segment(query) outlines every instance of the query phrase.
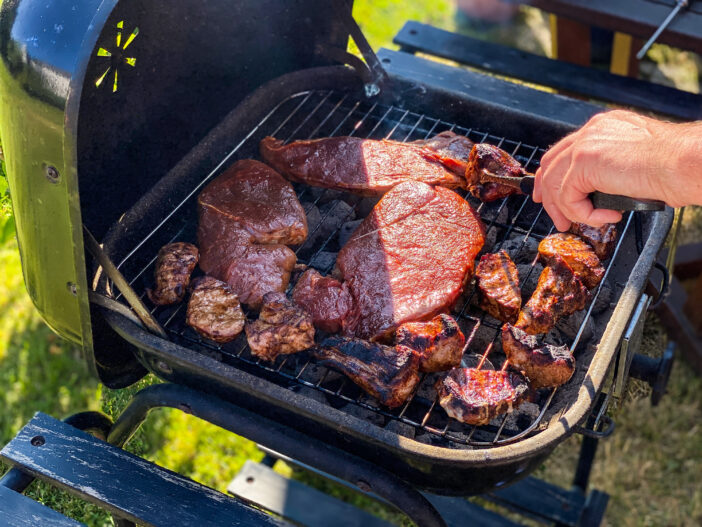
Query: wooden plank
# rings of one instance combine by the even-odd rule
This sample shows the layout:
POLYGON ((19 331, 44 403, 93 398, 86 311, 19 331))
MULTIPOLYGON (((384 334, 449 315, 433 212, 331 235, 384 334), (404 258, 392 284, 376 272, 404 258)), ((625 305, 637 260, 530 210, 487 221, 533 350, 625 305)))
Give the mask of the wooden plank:
POLYGON ((84 525, 57 512, 35 501, 4 486, 0 485, 0 524, 7 527, 76 527, 84 525))
POLYGON ((617 104, 645 109, 683 119, 702 119, 702 96, 632 78, 540 56, 505 46, 487 42, 442 30, 425 24, 409 20, 393 40, 405 51, 415 52, 419 51, 510 77, 617 104))
POLYGON ((425 493, 424 495, 441 514, 449 527, 483 526, 496 527, 518 527, 520 525, 494 512, 490 511, 470 502, 463 498, 443 496, 425 493))
POLYGON ((210 525, 275 526, 287 524, 261 512, 246 506, 232 498, 124 451, 42 413, 37 413, 27 425, 0 452, 0 457, 36 477, 47 481, 116 513, 121 517, 141 524, 169 527, 176 525, 201 527, 204 522, 210 525))
POLYGON ((230 493, 250 503, 276 514, 294 523, 308 527, 327 527, 331 525, 335 527, 392 527, 388 523, 364 511, 297 481, 286 478, 268 467, 249 460, 227 488, 230 493))

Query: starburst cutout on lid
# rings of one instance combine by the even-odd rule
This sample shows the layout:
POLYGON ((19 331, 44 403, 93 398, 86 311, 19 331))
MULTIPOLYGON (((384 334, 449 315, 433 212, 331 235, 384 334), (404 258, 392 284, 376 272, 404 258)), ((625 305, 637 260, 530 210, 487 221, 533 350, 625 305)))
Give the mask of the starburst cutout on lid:
POLYGON ((116 26, 116 32, 115 47, 110 50, 104 47, 100 47, 97 52, 97 57, 105 57, 110 59, 110 63, 101 75, 95 80, 95 87, 112 84, 112 93, 117 92, 119 79, 119 69, 122 63, 134 68, 136 64, 136 58, 126 56, 125 52, 129 46, 139 34, 139 28, 135 27, 131 33, 123 40, 124 21, 119 21, 116 26), (111 84, 108 79, 112 80, 111 84))

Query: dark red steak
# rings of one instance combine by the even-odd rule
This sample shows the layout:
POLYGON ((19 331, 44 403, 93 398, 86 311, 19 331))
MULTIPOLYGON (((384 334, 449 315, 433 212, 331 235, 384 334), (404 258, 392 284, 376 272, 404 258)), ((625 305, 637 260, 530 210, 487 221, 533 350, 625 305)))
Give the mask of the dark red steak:
POLYGON ((315 327, 330 333, 335 333, 341 330, 343 320, 347 317, 352 307, 352 298, 347 285, 331 277, 324 277, 318 271, 310 268, 301 276, 292 292, 292 299, 294 303, 302 308, 312 317, 315 327))
POLYGON ((354 308, 343 324, 345 334, 362 338, 377 339, 389 336, 401 323, 426 320, 451 308, 472 276, 474 259, 484 244, 484 229, 478 216, 468 203, 453 191, 416 182, 405 182, 392 189, 380 200, 339 253, 337 260, 338 272, 348 285, 354 301, 354 308))
POLYGON ((394 141, 365 139, 354 137, 335 137, 303 141, 296 141, 286 145, 281 140, 268 136, 260 142, 260 149, 263 160, 291 180, 315 186, 347 191, 363 195, 382 195, 400 182, 417 181, 432 185, 439 185, 449 188, 466 187, 463 172, 455 173, 466 163, 465 147, 459 148, 461 142, 471 142, 466 137, 461 140, 444 137, 437 142, 428 141, 421 144, 403 143, 394 141))
POLYGON ((579 236, 592 246, 597 256, 600 260, 604 261, 610 258, 616 246, 617 228, 615 224, 605 224, 599 228, 594 227, 581 223, 573 223, 570 228, 570 232, 579 236))
POLYGON ((488 202, 503 198, 512 194, 520 193, 519 189, 511 186, 493 182, 484 181, 483 176, 485 171, 499 176, 522 177, 525 173, 520 163, 502 149, 486 143, 480 143, 475 145, 471 151, 465 176, 470 193, 481 201, 488 202))
POLYGON ((190 276, 197 264, 200 256, 198 248, 191 244, 183 242, 176 242, 163 246, 159 251, 156 262, 154 275, 155 281, 155 289, 147 289, 148 298, 156 305, 166 305, 180 302, 184 297, 190 281, 190 276))
POLYGON ((548 266, 557 257, 562 258, 588 289, 593 289, 599 284, 605 274, 605 270, 595 252, 593 248, 577 235, 559 232, 547 236, 539 243, 538 250, 540 259, 548 266))
POLYGON ((201 335, 216 342, 222 343, 231 342, 244 328, 246 318, 242 311, 238 297, 233 292, 228 284, 211 277, 200 277, 194 282, 190 299, 187 309, 186 323, 201 335))
POLYGON ((480 306, 493 317, 504 322, 512 322, 516 321, 522 302, 517 268, 506 251, 502 250, 497 253, 486 254, 482 256, 475 273, 480 294, 480 306))
POLYGON ((469 138, 450 131, 444 131, 431 138, 413 141, 411 144, 424 146, 426 150, 436 156, 445 166, 459 175, 463 176, 465 173, 469 156, 474 144, 469 138))
POLYGON ((459 366, 462 358, 465 338, 454 318, 445 314, 441 314, 426 322, 411 322, 403 324, 397 329, 395 341, 395 345, 403 345, 416 351, 420 358, 419 369, 423 372, 429 372, 446 371, 459 366))

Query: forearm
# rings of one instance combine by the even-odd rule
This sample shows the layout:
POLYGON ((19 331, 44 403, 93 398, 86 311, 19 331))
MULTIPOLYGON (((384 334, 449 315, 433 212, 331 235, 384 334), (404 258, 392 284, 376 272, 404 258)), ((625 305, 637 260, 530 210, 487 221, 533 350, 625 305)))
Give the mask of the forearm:
POLYGON ((670 166, 661 182, 670 188, 666 194, 670 198, 665 200, 670 206, 702 205, 702 122, 678 124, 671 125, 671 135, 670 142, 672 147, 668 153, 665 148, 660 152, 661 156, 670 158, 670 166))

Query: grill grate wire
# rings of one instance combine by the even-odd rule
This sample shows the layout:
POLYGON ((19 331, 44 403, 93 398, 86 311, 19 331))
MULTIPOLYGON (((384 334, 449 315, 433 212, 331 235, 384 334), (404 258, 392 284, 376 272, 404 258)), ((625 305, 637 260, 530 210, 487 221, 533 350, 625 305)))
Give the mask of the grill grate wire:
MULTIPOLYGON (((467 136, 476 142, 488 142, 504 149, 533 172, 544 149, 461 126, 433 117, 378 103, 368 104, 337 92, 312 90, 293 95, 277 104, 163 220, 125 256, 118 266, 128 277, 129 283, 145 297, 145 284, 152 273, 157 251, 156 239, 164 244, 187 237, 194 223, 194 198, 204 185, 221 172, 237 153, 257 144, 263 135, 284 136, 286 141, 338 135, 361 135, 368 138, 382 138, 403 141, 429 138, 442 131, 449 130, 467 136), (179 225, 167 239, 157 235, 172 221, 179 225)), ((243 333, 233 342, 222 345, 203 339, 185 325, 185 302, 175 307, 155 307, 152 312, 172 338, 194 349, 235 365, 244 365, 294 387, 308 387, 323 394, 332 406, 351 404, 382 418, 385 424, 397 421, 433 436, 435 440, 473 447, 488 447, 512 443, 539 431, 545 427, 543 419, 558 389, 542 390, 538 400, 538 414, 527 422, 508 429, 509 413, 484 426, 468 425, 449 419, 438 405, 436 397, 430 399, 419 393, 432 376, 424 374, 416 390, 400 408, 392 410, 380 406, 345 377, 318 366, 305 353, 280 357, 273 365, 251 356, 243 333), (310 380, 304 376, 313 368, 325 370, 319 378, 310 380)), ((518 235, 522 240, 512 256, 523 252, 528 239, 539 241, 555 230, 542 207, 536 207, 528 196, 511 196, 495 204, 479 203, 466 193, 465 198, 474 204, 486 227, 486 239, 495 231, 495 241, 482 252, 498 252, 512 235, 518 235), (508 203, 516 212, 504 219, 500 219, 508 203)), ((483 329, 494 332, 493 337, 475 357, 479 357, 478 367, 484 367, 490 357, 506 366, 504 355, 493 351, 502 324, 482 312, 472 314, 471 303, 478 288, 472 287, 455 315, 466 335, 464 355, 478 343, 477 335, 483 329)), ((576 351, 598 296, 617 257, 633 217, 630 213, 621 231, 615 251, 607 266, 605 276, 596 290, 570 349, 576 351)), ((334 230, 306 258, 300 258, 312 238, 333 212, 336 201, 314 226, 310 226, 307 240, 294 250, 303 264, 313 263, 338 234, 340 227, 334 230)), ((322 191, 311 201, 306 199, 313 190, 311 186, 296 185, 297 194, 307 213, 335 191, 322 191)), ((347 203, 352 204, 343 221, 354 218, 363 200, 359 197, 345 195, 347 203)), ((536 254, 522 283, 527 281, 534 270, 538 259, 536 254)), ((325 275, 334 267, 332 263, 317 269, 325 275)), ((256 314, 244 312, 250 318, 256 314)))

